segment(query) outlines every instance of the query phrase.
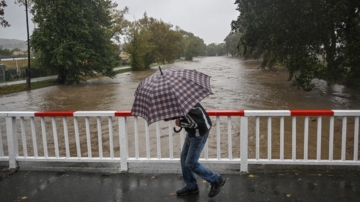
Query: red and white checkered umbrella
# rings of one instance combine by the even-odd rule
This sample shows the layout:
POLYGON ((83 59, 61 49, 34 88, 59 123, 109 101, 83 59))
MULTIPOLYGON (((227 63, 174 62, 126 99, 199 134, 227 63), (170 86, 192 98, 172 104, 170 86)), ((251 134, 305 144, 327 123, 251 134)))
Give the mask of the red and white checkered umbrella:
POLYGON ((195 104, 199 102, 212 93, 210 85, 210 76, 194 70, 190 70, 177 67, 173 67, 163 70, 159 67, 160 70, 147 78, 140 83, 135 93, 135 99, 131 111, 131 115, 143 117, 149 125, 157 121, 177 117, 185 116, 195 104))

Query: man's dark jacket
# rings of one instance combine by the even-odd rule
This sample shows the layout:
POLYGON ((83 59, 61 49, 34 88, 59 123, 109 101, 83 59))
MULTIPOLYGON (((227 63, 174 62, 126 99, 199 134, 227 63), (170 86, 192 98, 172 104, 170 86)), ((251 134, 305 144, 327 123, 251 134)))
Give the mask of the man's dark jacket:
POLYGON ((198 102, 188 113, 185 117, 180 117, 180 127, 185 128, 186 132, 191 136, 195 136, 197 137, 205 135, 210 129, 212 125, 210 118, 206 112, 206 111, 198 102))

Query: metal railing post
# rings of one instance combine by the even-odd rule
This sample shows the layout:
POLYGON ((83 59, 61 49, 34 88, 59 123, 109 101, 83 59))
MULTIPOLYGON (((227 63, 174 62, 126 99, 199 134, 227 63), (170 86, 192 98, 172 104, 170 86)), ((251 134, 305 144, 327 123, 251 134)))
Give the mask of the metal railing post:
POLYGON ((126 122, 126 117, 119 117, 118 121, 119 129, 120 151, 121 165, 121 171, 127 171, 128 169, 127 159, 128 159, 127 133, 126 122))
POLYGON ((241 125, 240 132, 240 146, 241 160, 240 171, 243 173, 247 173, 248 171, 248 117, 241 117, 240 120, 240 127, 241 125))
POLYGON ((17 155, 16 136, 16 117, 6 117, 6 124, 8 148, 9 158, 9 168, 12 169, 16 168, 17 167, 16 160, 17 155))

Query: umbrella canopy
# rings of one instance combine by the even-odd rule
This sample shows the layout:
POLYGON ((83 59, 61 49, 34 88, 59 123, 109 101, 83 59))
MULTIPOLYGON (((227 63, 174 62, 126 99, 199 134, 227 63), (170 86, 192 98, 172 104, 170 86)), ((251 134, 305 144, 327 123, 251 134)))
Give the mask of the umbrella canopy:
POLYGON ((163 70, 159 66, 159 70, 141 82, 137 88, 135 94, 135 99, 131 111, 131 115, 143 117, 149 125, 157 121, 177 117, 185 116, 194 105, 212 93, 210 85, 210 76, 194 70, 190 70, 177 67, 173 67, 163 70))

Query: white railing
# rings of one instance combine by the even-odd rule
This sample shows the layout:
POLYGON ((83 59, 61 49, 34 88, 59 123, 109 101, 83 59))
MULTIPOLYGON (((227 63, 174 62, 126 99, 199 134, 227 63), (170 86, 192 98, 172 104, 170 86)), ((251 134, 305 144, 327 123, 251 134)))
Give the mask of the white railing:
MULTIPOLYGON (((178 162, 185 135, 184 130, 179 134, 173 132, 173 122, 158 122, 149 126, 141 118, 131 117, 129 111, 92 111, 18 112, 0 112, 0 161, 8 161, 10 168, 15 168, 19 162, 118 162, 122 171, 130 170, 129 163, 133 162, 150 163, 169 163, 178 162)), ((217 165, 238 164, 241 172, 248 172, 248 164, 321 165, 360 165, 358 157, 359 151, 359 124, 360 110, 209 110, 208 113, 213 121, 213 126, 201 157, 200 161, 217 165)))

